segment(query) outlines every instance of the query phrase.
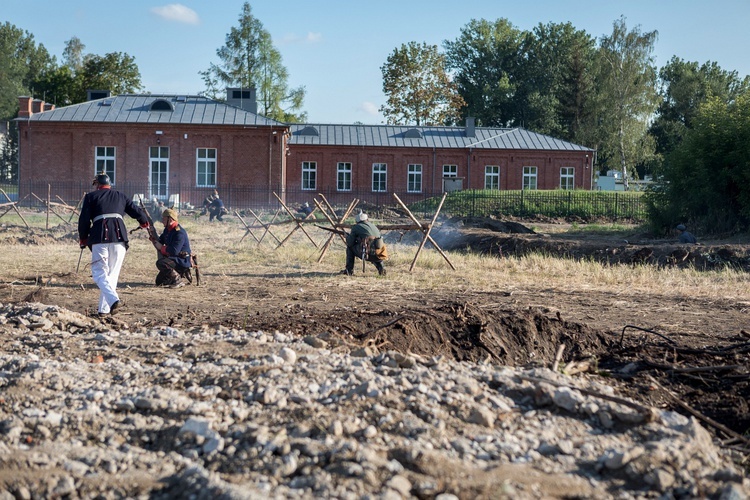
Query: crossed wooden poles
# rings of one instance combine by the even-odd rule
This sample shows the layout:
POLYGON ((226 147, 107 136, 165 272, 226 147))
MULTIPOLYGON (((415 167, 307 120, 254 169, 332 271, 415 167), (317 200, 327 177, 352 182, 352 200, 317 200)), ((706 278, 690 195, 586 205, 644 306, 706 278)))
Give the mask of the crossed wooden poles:
MULTIPOLYGON (((284 202, 275 192, 273 194, 281 205, 270 222, 263 222, 255 212, 249 209, 248 211, 256 221, 249 225, 235 209, 235 214, 247 230, 240 240, 240 243, 250 234, 259 246, 268 233, 276 242, 275 250, 284 245, 297 230, 301 230, 313 245, 321 250, 317 263, 321 263, 337 235, 346 245, 345 231, 352 226, 345 223, 359 203, 360 199, 353 199, 341 215, 337 216, 335 210, 322 193, 317 194, 320 199, 314 198, 313 202, 315 206, 311 214, 305 217, 298 217, 284 202), (306 222, 323 222, 311 216, 319 211, 331 226, 330 233, 323 245, 319 245, 302 225, 306 222), (293 222, 294 226, 284 239, 279 239, 271 230, 271 226, 279 226, 293 222), (277 220, 284 211, 291 217, 287 220, 277 220), (254 230, 264 230, 261 236, 256 235, 254 230)), ((431 221, 427 223, 423 223, 418 220, 398 196, 394 193, 394 198, 411 220, 412 224, 383 225, 378 227, 382 231, 397 230, 416 230, 422 233, 421 242, 410 265, 409 272, 413 271, 417 260, 427 241, 429 241, 445 260, 452 270, 456 270, 449 258, 430 234, 448 194, 444 194, 431 221)), ((321 229, 328 229, 320 225, 321 229)))

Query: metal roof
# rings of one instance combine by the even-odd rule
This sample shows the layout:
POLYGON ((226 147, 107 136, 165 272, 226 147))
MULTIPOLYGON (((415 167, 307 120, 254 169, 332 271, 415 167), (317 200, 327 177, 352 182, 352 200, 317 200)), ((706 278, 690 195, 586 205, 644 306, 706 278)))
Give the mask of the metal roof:
POLYGON ((428 148, 538 150, 561 151, 594 151, 586 147, 520 128, 495 128, 475 127, 475 137, 467 137, 465 127, 427 126, 359 125, 345 125, 311 124, 290 124, 291 137, 290 145, 346 146, 428 148), (309 128, 317 129, 318 135, 311 134, 309 128), (421 139, 415 131, 421 133, 421 139))
POLYGON ((271 126, 285 126, 285 124, 222 102, 201 96, 191 95, 168 95, 146 94, 133 95, 125 94, 94 100, 33 114, 28 120, 35 121, 115 123, 170 124, 271 126), (166 101, 173 110, 151 110, 152 105, 158 101, 166 101))

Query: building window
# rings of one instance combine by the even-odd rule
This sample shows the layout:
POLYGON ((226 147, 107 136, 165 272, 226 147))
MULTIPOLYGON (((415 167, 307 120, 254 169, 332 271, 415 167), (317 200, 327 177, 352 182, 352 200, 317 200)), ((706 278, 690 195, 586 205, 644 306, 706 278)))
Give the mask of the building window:
POLYGON ((198 187, 216 187, 217 162, 216 157, 218 151, 214 148, 197 148, 197 171, 196 183, 198 187))
POLYGON ((408 164, 407 187, 407 192, 418 193, 422 191, 422 164, 408 164))
POLYGON ((457 177, 458 172, 458 168, 457 165, 443 165, 443 177, 457 177))
POLYGON ((116 168, 115 147, 105 147, 97 146, 95 149, 95 175, 104 172, 109 176, 110 180, 113 185, 116 183, 115 172, 116 168))
POLYGON ((150 170, 149 177, 150 181, 149 190, 149 198, 157 197, 164 200, 168 195, 169 153, 169 147, 162 147, 149 147, 150 170))
POLYGON ((574 167, 562 167, 560 171, 560 188, 564 190, 573 190, 575 186, 574 185, 574 167))
POLYGON ((302 162, 302 190, 316 190, 316 184, 317 162, 302 162))
POLYGON ((387 189, 387 165, 383 163, 374 163, 372 169, 372 192, 385 192, 387 189))
POLYGON ((352 164, 348 162, 338 162, 337 165, 337 191, 351 191, 352 175, 352 164))
POLYGON ((500 190, 499 177, 499 172, 500 168, 499 166, 487 165, 485 168, 485 184, 484 188, 488 190, 500 190))
POLYGON ((537 166, 523 166, 523 190, 537 190, 537 166))

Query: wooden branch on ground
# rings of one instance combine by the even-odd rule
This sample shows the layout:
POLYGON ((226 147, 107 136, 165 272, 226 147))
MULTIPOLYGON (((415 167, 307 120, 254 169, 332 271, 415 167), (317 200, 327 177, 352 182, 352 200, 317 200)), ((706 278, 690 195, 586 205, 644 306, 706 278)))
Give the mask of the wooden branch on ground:
POLYGON ((670 391, 658 383, 653 377, 646 375, 646 377, 650 383, 665 393, 680 407, 695 417, 730 436, 750 446, 750 439, 732 430, 697 411, 685 403, 670 391))

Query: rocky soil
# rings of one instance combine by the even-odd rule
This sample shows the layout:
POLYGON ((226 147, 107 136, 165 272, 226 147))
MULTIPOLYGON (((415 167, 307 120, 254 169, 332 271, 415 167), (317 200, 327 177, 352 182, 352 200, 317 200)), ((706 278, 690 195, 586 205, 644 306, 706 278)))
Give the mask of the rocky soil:
MULTIPOLYGON (((91 317, 98 293, 86 271, 73 274, 78 256, 75 235, 68 227, 42 231, 2 225, 0 233, 0 500, 7 498, 482 498, 747 498, 750 414, 750 335, 747 331, 750 296, 740 289, 735 295, 700 298, 677 292, 652 297, 635 291, 577 288, 528 280, 521 286, 478 288, 458 273, 443 274, 454 283, 417 290, 404 269, 391 267, 386 279, 358 272, 352 278, 338 276, 342 248, 332 250, 331 262, 318 265, 312 260, 246 268, 233 265, 252 242, 239 243, 245 228, 230 221, 222 226, 224 250, 203 265, 204 284, 170 291, 154 287, 153 249, 136 234, 119 285, 126 306, 113 318, 91 317), (34 255, 31 266, 17 264, 25 255, 34 255), (378 300, 353 300, 364 293, 378 300)), ((620 239, 540 234, 516 222, 489 220, 451 221, 433 233, 446 252, 477 252, 500 259, 535 252, 596 261, 613 266, 645 265, 747 270, 750 245, 722 240, 688 248, 636 233, 620 239)), ((198 250, 213 245, 210 230, 195 223, 190 236, 198 250)), ((393 231, 385 236, 393 243, 415 237, 393 231)))
POLYGON ((130 329, 123 321, 103 322, 56 306, 30 303, 0 305, 0 498, 442 498, 747 498, 750 484, 728 454, 714 445, 711 435, 695 419, 618 397, 610 385, 585 377, 567 377, 547 368, 519 369, 488 362, 455 361, 451 356, 426 356, 366 347, 349 348, 327 335, 299 337, 278 331, 248 331, 224 327, 183 330, 166 326, 130 329))

